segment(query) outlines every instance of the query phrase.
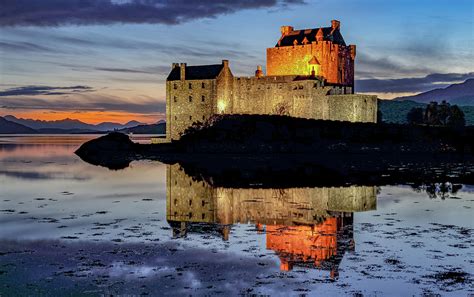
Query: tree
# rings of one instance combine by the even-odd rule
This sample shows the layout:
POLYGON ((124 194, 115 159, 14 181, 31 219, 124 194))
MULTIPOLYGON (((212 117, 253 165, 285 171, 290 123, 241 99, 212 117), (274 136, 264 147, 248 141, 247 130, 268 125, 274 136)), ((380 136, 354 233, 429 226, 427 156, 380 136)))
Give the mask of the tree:
POLYGON ((441 125, 446 126, 451 113, 451 108, 450 104, 443 100, 439 106, 438 104, 437 116, 437 120, 441 125))
POLYGON ((443 101, 439 104, 433 101, 428 104, 425 109, 421 108, 412 108, 407 115, 407 121, 411 124, 422 124, 436 126, 442 126, 461 127, 465 125, 465 120, 463 111, 456 105, 451 106, 447 101, 443 101))
POLYGON ((439 112, 438 103, 434 101, 428 104, 425 110, 424 115, 423 123, 429 125, 441 125, 441 122, 439 116, 439 112))
POLYGON ((450 109, 450 115, 447 121, 447 125, 449 126, 456 127, 461 127, 465 126, 465 117, 463 112, 457 105, 453 105, 450 109))
POLYGON ((407 119, 408 123, 413 124, 423 124, 424 122, 424 113, 423 109, 418 107, 419 108, 413 108, 409 111, 407 115, 407 119))

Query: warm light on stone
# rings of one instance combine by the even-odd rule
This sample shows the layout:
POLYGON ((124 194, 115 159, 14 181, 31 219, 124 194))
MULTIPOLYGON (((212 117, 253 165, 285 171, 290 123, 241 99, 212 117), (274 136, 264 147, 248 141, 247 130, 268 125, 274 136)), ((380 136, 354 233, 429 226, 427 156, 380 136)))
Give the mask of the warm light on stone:
POLYGON ((219 100, 217 104, 218 112, 222 114, 223 113, 224 113, 226 107, 226 103, 222 100, 219 100))

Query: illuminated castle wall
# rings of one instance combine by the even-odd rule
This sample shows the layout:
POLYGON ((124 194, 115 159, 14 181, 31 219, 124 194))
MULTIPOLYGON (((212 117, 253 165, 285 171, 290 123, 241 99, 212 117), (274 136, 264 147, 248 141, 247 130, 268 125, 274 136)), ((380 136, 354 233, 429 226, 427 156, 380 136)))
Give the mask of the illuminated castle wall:
POLYGON ((313 29, 294 30, 292 26, 285 26, 281 27, 281 37, 275 47, 267 49, 267 75, 271 76, 282 75, 314 75, 323 77, 329 83, 352 87, 354 86, 354 61, 356 53, 356 49, 355 45, 346 46, 345 42, 340 32, 340 21, 333 20, 330 27, 325 27, 313 29))
POLYGON ((288 26, 282 27, 282 36, 275 47, 267 49, 267 76, 259 65, 253 77, 234 77, 231 71, 227 60, 223 60, 221 64, 196 66, 174 63, 166 83, 166 104, 167 140, 178 140, 183 132, 195 122, 204 122, 215 114, 267 114, 286 115, 303 118, 357 122, 376 122, 377 108, 377 96, 354 94, 354 69, 355 45, 346 46, 339 29, 340 25, 338 21, 333 21, 331 27, 302 30, 295 30, 288 26))

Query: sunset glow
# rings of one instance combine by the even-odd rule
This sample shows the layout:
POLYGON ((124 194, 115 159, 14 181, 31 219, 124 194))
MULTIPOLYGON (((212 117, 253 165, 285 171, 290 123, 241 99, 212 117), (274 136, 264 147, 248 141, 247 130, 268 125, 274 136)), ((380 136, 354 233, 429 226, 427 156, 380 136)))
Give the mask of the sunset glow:
MULTIPOLYGON (((111 122, 123 124, 133 120, 143 123, 152 124, 164 119, 164 116, 157 114, 145 114, 121 112, 111 112, 103 111, 105 112, 90 111, 76 112, 62 111, 52 112, 44 110, 40 111, 22 111, 13 113, 17 118, 32 119, 51 121, 69 119, 74 119, 90 124, 98 124, 104 122, 111 122)), ((8 116, 8 113, 3 114, 8 116)))

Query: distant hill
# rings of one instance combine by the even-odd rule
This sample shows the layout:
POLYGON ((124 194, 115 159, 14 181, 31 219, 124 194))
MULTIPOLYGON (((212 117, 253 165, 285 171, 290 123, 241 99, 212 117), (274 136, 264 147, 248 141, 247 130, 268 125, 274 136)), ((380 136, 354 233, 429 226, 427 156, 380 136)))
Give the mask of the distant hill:
POLYGON ((34 134, 38 132, 35 130, 20 124, 9 121, 2 117, 0 117, 0 134, 34 134))
POLYGON ((166 125, 163 121, 157 122, 159 123, 148 125, 141 125, 134 127, 117 130, 119 132, 125 133, 127 134, 131 133, 136 134, 166 134, 166 125))
MULTIPOLYGON (((74 130, 79 131, 79 130, 86 131, 100 131, 104 132, 109 131, 132 127, 144 124, 137 121, 131 121, 123 125, 118 123, 106 122, 95 125, 82 122, 78 120, 68 118, 61 120, 50 121, 27 119, 18 118, 12 115, 8 115, 4 117, 8 121, 17 123, 36 130, 41 129, 53 129, 50 131, 59 131, 56 129, 60 129, 72 131, 74 130)), ((64 133, 69 133, 65 131, 64 133)))
MULTIPOLYGON (((409 100, 400 101, 392 100, 378 100, 378 109, 382 114, 382 118, 384 122, 391 123, 407 123, 407 114, 412 108, 417 107, 425 108, 427 104, 413 101, 409 100)), ((474 126, 474 106, 459 106, 464 113, 466 122, 466 125, 474 126)))
POLYGON ((428 103, 431 101, 435 101, 440 102, 444 100, 452 104, 455 104, 461 106, 474 106, 474 78, 465 81, 465 82, 458 84, 453 84, 445 88, 436 89, 422 93, 412 96, 398 97, 393 100, 400 101, 404 101, 409 100, 424 103, 428 103))

